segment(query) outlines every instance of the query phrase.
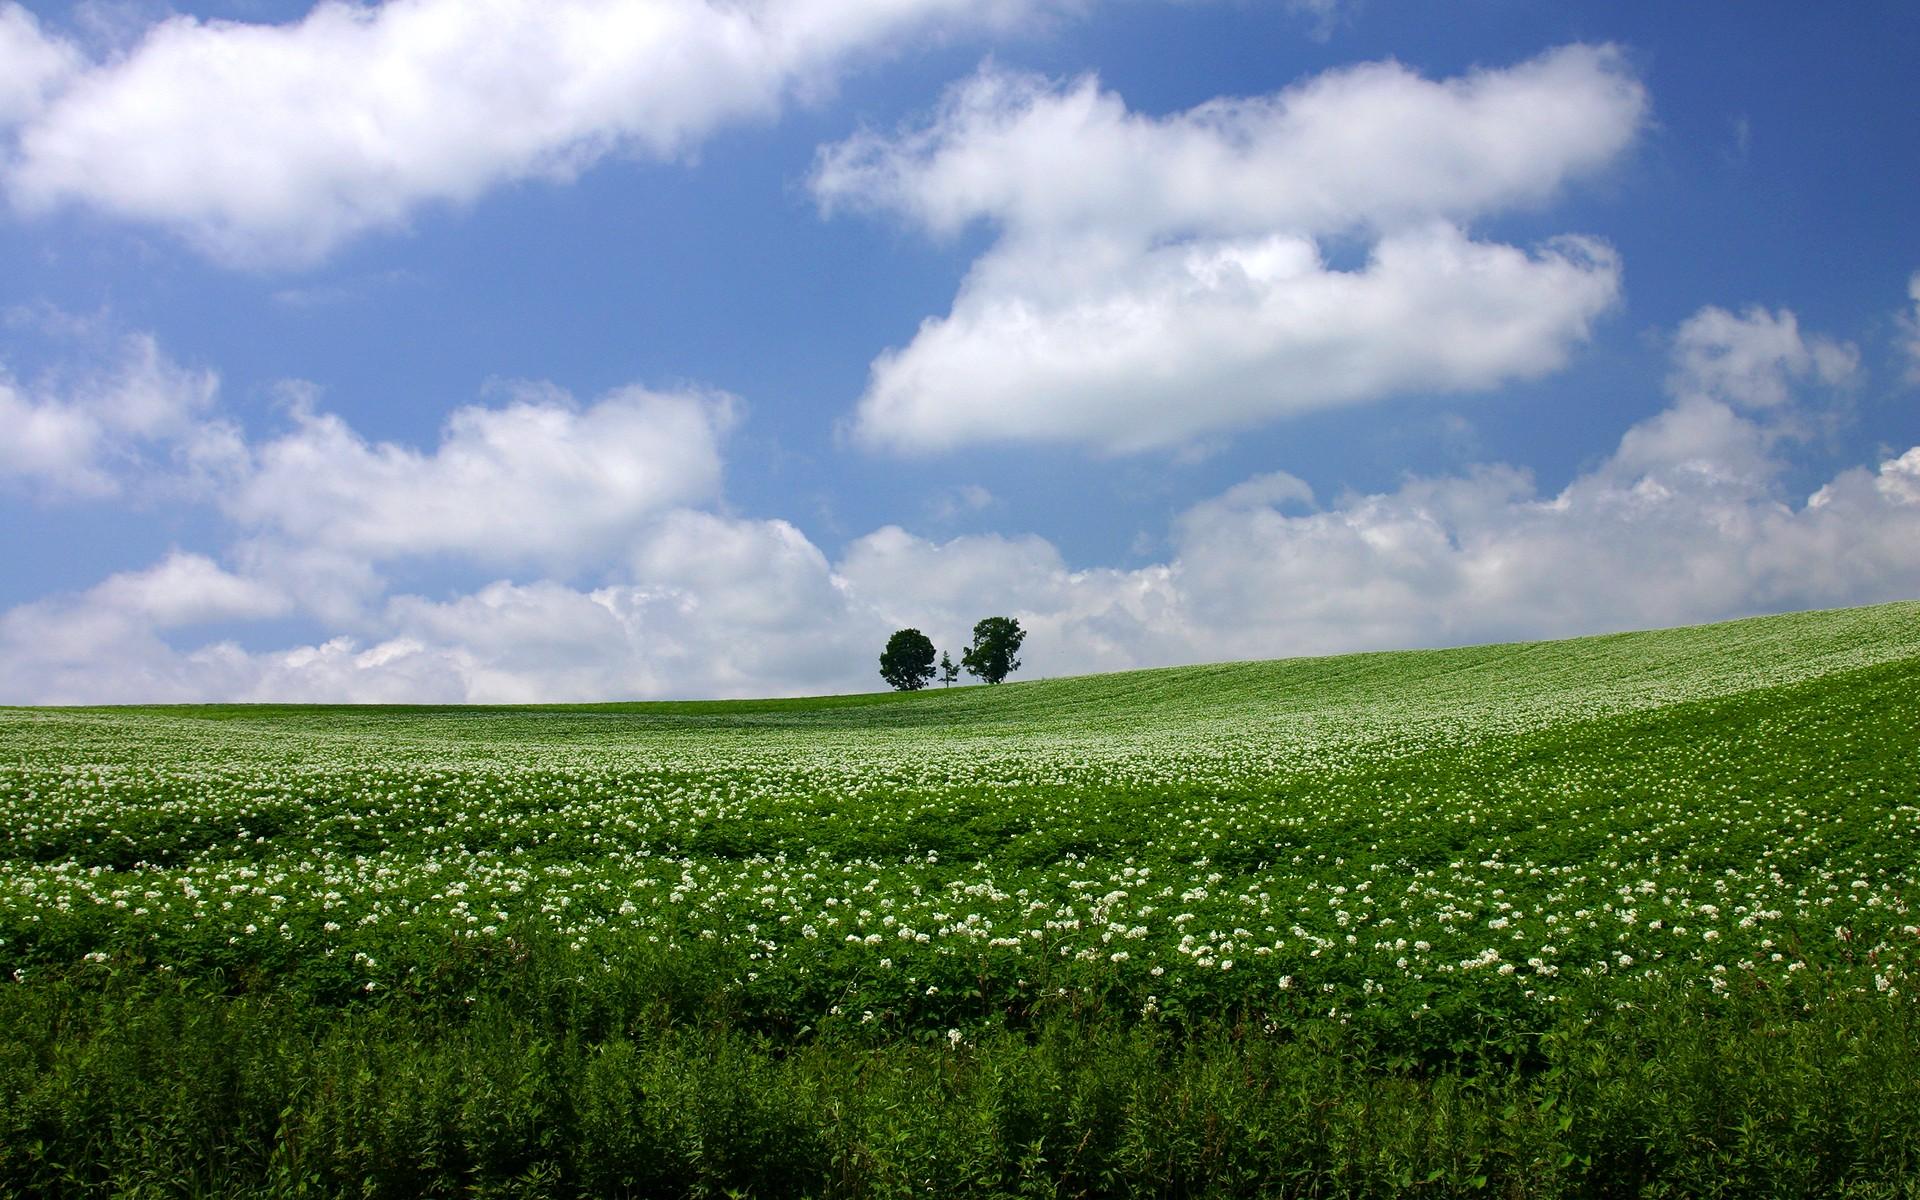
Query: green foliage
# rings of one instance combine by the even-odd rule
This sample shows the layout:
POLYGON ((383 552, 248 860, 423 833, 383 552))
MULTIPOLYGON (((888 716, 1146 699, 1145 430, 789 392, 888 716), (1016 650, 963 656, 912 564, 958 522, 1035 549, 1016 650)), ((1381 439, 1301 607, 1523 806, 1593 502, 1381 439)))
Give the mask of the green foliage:
POLYGON ((963 653, 962 664, 968 672, 991 684, 999 684, 1020 666, 1017 655, 1026 635, 1016 619, 1004 617, 990 617, 977 622, 973 630, 973 642, 963 653))
POLYGON ((0 1195, 219 1194, 1133 1194, 1898 1195, 1920 1172, 1920 1032, 1912 999, 1919 974, 1920 605, 1907 604, 1560 643, 1189 668, 936 693, 782 701, 507 709, 213 708, 0 711, 0 1167, 0 1195))
POLYGON ((1163 1195, 1714 1196, 1909 1195, 1920 1141, 1920 1043, 1913 1008, 1855 996, 1746 994, 1705 1014, 1691 996, 1651 987, 1534 1030, 1525 1062, 1492 1049, 1445 1071, 1389 1062, 1350 1024, 1276 1033, 1241 1019, 1178 1026, 1134 1020, 1099 1006, 1045 1012, 1024 1030, 992 1029, 957 1040, 875 1042, 846 1034, 780 1041, 722 1019, 684 1020, 644 998, 566 978, 564 960, 538 955, 496 974, 460 1007, 398 999, 338 1010, 137 980, 49 982, 0 992, 0 1193, 25 1196, 164 1195, 878 1196, 1163 1195))
POLYGON ((879 670, 883 679, 897 691, 915 691, 924 688, 933 677, 935 649, 932 642, 918 629, 906 628, 892 634, 879 660, 879 670))

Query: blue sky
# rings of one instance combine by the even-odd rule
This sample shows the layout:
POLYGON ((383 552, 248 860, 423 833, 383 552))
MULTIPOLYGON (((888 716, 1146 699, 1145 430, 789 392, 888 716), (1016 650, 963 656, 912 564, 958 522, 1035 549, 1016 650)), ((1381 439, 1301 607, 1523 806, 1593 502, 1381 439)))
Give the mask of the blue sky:
POLYGON ((978 616, 1016 614, 1030 630, 1026 674, 1579 634, 1920 595, 1920 135, 1913 124, 1920 13, 1895 2, 1840 6, 1083 0, 545 0, 65 5, 3 2, 0 21, 0 702, 258 699, 511 701, 867 690, 888 631, 914 624, 957 653, 978 616))

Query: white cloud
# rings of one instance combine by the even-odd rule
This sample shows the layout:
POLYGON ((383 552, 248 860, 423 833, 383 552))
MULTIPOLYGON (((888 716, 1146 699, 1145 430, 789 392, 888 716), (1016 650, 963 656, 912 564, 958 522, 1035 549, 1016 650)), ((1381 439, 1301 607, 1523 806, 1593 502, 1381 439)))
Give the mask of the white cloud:
POLYGON ((484 702, 534 702, 588 698, 774 695, 822 690, 867 690, 875 675, 870 664, 886 631, 848 597, 817 548, 785 522, 748 520, 685 511, 669 514, 645 535, 638 554, 640 582, 579 589, 548 581, 518 584, 501 580, 444 602, 409 595, 393 599, 374 629, 378 641, 366 649, 345 640, 292 666, 282 655, 265 685, 313 698, 347 698, 398 690, 394 675, 434 680, 434 699, 484 702))
POLYGON ((53 373, 29 386, 0 372, 0 462, 0 479, 28 485, 50 495, 106 496, 121 491, 130 479, 159 470, 192 475, 218 469, 233 451, 233 429, 210 416, 219 388, 215 373, 184 368, 170 360, 149 335, 134 335, 120 341, 113 364, 103 369, 53 373))
POLYGON ((254 681, 233 671, 210 672, 202 655, 177 653, 161 636, 162 631, 217 622, 274 617, 291 610, 290 598, 269 584, 230 573, 203 556, 175 551, 149 569, 117 574, 79 595, 44 599, 0 613, 0 674, 9 698, 41 703, 126 702, 208 699, 245 694, 254 681))
POLYGON ((1618 295, 1618 266, 1609 249, 1586 239, 1565 239, 1532 252, 1475 241, 1443 224, 1382 238, 1359 271, 1329 270, 1311 241, 1286 236, 1197 242, 1110 256, 1084 242, 994 251, 976 265, 947 317, 925 322, 909 347, 877 358, 858 415, 858 431, 872 443, 916 452, 1004 440, 1081 442, 1119 453, 1179 444, 1200 436, 1330 407, 1360 404, 1403 393, 1478 390, 1556 370, 1618 295), (1105 257, 1095 279, 1087 269, 1105 257))
POLYGON ((181 650, 160 635, 164 630, 211 621, 282 615, 293 597, 311 607, 299 589, 177 553, 152 569, 120 575, 79 596, 40 601, 0 614, 0 698, 50 702, 245 700, 327 701, 520 702, 699 695, 742 696, 869 688, 878 639, 887 633, 878 616, 854 602, 821 553, 791 525, 679 510, 664 515, 643 533, 635 556, 646 580, 582 589, 543 579, 521 584, 502 579, 444 601, 399 594, 378 605, 358 604, 345 621, 355 632, 288 649, 255 653, 228 641, 181 650))
POLYGON ((429 454, 391 443, 370 444, 338 417, 298 406, 292 431, 257 448, 251 470, 225 501, 231 517, 294 545, 332 551, 364 562, 439 555, 490 565, 534 563, 565 569, 620 547, 644 521, 675 505, 706 500, 718 490, 721 468, 718 440, 733 421, 734 404, 721 394, 661 393, 628 387, 583 408, 553 390, 534 390, 501 408, 465 407, 449 417, 440 445, 429 454))
POLYGON ((1567 183, 1618 160, 1646 119, 1646 94, 1612 48, 1573 45, 1511 68, 1434 83, 1390 62, 1331 72, 1273 96, 1218 101, 1163 118, 1138 115, 1088 77, 1065 87, 989 69, 951 92, 930 126, 889 137, 866 133, 822 151, 811 183, 824 212, 847 208, 893 213, 937 235, 989 220, 1002 236, 971 270, 948 316, 926 320, 910 345, 878 357, 854 427, 869 443, 920 452, 991 440, 1081 441, 1118 452, 1167 445, 1300 412, 1406 393, 1480 389, 1554 370, 1619 294, 1619 267, 1611 250, 1592 238, 1561 238, 1529 251, 1473 240, 1462 223, 1491 212, 1546 202, 1567 183), (1330 267, 1326 248, 1360 240, 1372 248, 1360 270, 1330 267))
MULTIPOLYGON (((463 525, 430 516, 422 533, 380 536, 315 527, 303 543, 284 530, 243 543, 230 566, 181 552, 74 597, 47 599, 0 614, 0 701, 241 699, 514 701, 757 695, 874 689, 876 654, 890 630, 912 625, 956 651, 981 615, 1015 615, 1030 632, 1021 678, 1174 663, 1565 636, 1920 596, 1920 448, 1839 474, 1805 500, 1781 490, 1792 440, 1776 434, 1817 370, 1773 405, 1767 372, 1706 370, 1723 395, 1676 382, 1673 405, 1626 430, 1612 454, 1556 492, 1542 494, 1526 470, 1499 464, 1322 502, 1302 480, 1280 471, 1252 477, 1176 517, 1167 560, 1139 569, 1073 569, 1045 538, 984 534, 935 541, 889 525, 852 542, 835 562, 790 523, 643 504, 583 535, 564 529, 564 504, 517 525, 500 509, 486 510, 523 555, 542 537, 621 548, 619 561, 598 584, 502 579, 454 596, 388 595, 366 559, 373 552, 481 554, 463 525), (285 615, 295 607, 325 629, 314 644, 261 653, 226 642, 191 646, 192 626, 285 615), (320 608, 328 586, 339 592, 334 616, 320 608)), ((349 479, 405 521, 414 496, 364 464, 396 461, 485 505, 481 476, 519 507, 535 507, 567 489, 515 480, 517 468, 465 476, 447 464, 468 458, 453 434, 434 456, 346 439, 349 479)), ((1800 360, 1777 332, 1792 314, 1771 313, 1733 325, 1774 346, 1780 363, 1800 360)), ((593 410, 553 407, 554 446, 574 445, 593 410)), ((1694 338, 1675 338, 1676 380, 1686 380, 1694 338)), ((344 515, 347 531, 375 527, 372 507, 344 515)))
POLYGON ((370 613, 378 611, 388 585, 372 560, 358 550, 311 544, 293 544, 273 534, 258 534, 243 538, 230 548, 230 557, 238 572, 248 578, 270 581, 287 595, 297 597, 300 610, 330 629, 357 629, 365 626, 370 613))
POLYGON ((0 472, 11 476, 53 479, 68 490, 96 492, 111 488, 94 461, 101 434, 98 423, 76 405, 30 397, 11 381, 0 378, 0 425, 8 431, 5 439, 0 441, 0 472))
POLYGON ((1695 452, 1660 462, 1634 430, 1616 457, 1556 495, 1538 496, 1525 472, 1496 467, 1457 477, 1414 481, 1391 493, 1352 498, 1325 510, 1300 514, 1200 511, 1181 530, 1178 582, 1207 644, 1223 655, 1320 652, 1547 637, 1705 621, 1762 612, 1889 600, 1920 594, 1920 504, 1901 490, 1912 466, 1899 459, 1882 465, 1870 486, 1849 474, 1824 499, 1797 506, 1778 497, 1768 484, 1730 471, 1703 470, 1695 452))
POLYGON ((435 673, 458 686, 441 698, 463 700, 481 696, 497 702, 528 702, 584 695, 652 694, 646 672, 638 667, 632 628, 613 607, 611 596, 586 593, 547 581, 522 586, 498 581, 470 595, 439 604, 416 597, 398 597, 391 606, 391 625, 399 635, 380 644, 386 652, 361 668, 388 674, 397 661, 413 669, 436 662, 435 673))
POLYGON ((176 551, 148 570, 114 575, 88 593, 87 601, 108 609, 145 618, 152 627, 162 629, 231 620, 249 620, 283 615, 293 608, 289 596, 269 583, 231 573, 204 556, 176 551))
POLYGON ((727 627, 762 632, 806 627, 814 614, 844 606, 830 580, 827 558, 794 526, 782 520, 758 521, 733 519, 710 513, 681 510, 667 515, 640 536, 631 555, 630 575, 654 595, 674 597, 675 602, 727 627))
POLYGON ((1270 96, 1218 100, 1162 118, 1135 113, 1090 75, 1060 88, 1041 78, 986 69, 949 92, 931 125, 890 137, 867 133, 822 150, 812 185, 823 206, 895 212, 936 233, 951 233, 976 220, 992 220, 1017 235, 1091 229, 1142 239, 1197 233, 1229 237, 1273 232, 1319 235, 1455 220, 1548 200, 1570 180, 1610 165, 1631 143, 1647 115, 1647 95, 1615 49, 1576 44, 1504 70, 1479 71, 1450 81, 1430 81, 1392 61, 1332 71, 1270 96))
POLYGON ((1132 571, 1108 569, 1070 570, 1053 544, 1036 536, 970 535, 935 543, 895 527, 886 527, 853 543, 838 568, 850 591, 880 616, 879 628, 918 627, 958 660, 975 621, 986 615, 1015 615, 1030 634, 1022 656, 1027 677, 1126 668, 1153 662, 1184 661, 1179 650, 1188 630, 1180 611, 1183 600, 1172 582, 1173 568, 1159 565, 1132 571))
POLYGON ((838 569, 850 589, 871 602, 892 626, 916 625, 944 644, 957 642, 984 611, 980 605, 1032 612, 1048 611, 1060 606, 1072 578, 1055 546, 1038 536, 971 535, 937 543, 916 536, 897 526, 886 526, 853 542, 838 569))
POLYGON ((1776 440, 1769 429, 1718 400, 1685 395, 1671 407, 1629 428, 1612 457, 1588 478, 1628 486, 1652 478, 1686 480, 1689 490, 1733 490, 1740 493, 1763 492, 1773 484, 1781 464, 1771 449, 1776 440))
POLYGON ((613 152, 665 157, 685 152, 722 124, 773 116, 791 94, 823 88, 848 57, 950 29, 1007 26, 1069 5, 1039 0, 756 0, 733 4, 708 0, 392 0, 375 6, 327 0, 294 25, 258 25, 176 16, 155 25, 125 54, 78 70, 50 49, 16 5, 0 21, 0 65, 21 60, 32 70, 0 98, 24 118, 7 184, 16 204, 35 213, 70 203, 175 229, 217 258, 236 263, 312 261, 360 232, 401 227, 423 204, 466 202, 503 183, 528 178, 567 179, 613 152))
MULTIPOLYGON (((151 579, 214 572, 168 565, 101 586, 79 603, 38 602, 0 616, 7 701, 267 700, 516 702, 870 690, 878 685, 872 661, 889 630, 909 625, 956 649, 980 615, 1014 614, 1030 632, 1022 678, 1176 663, 1549 637, 1698 622, 1771 611, 1865 603, 1920 595, 1920 447, 1876 466, 1845 471, 1802 505, 1780 498, 1768 484, 1696 469, 1701 441, 1664 460, 1631 433, 1621 453, 1555 495, 1538 495, 1527 472, 1498 466, 1315 506, 1297 480, 1264 476, 1190 510, 1176 523, 1173 557, 1149 568, 1072 570, 1044 538, 976 535, 935 542, 889 526, 855 542, 835 565, 786 524, 683 514, 649 551, 654 580, 587 589, 501 581, 447 601, 396 596, 359 636, 254 654, 228 643, 176 651, 154 631, 174 619, 151 579), (731 541, 715 565, 700 547, 731 541)), ((218 575, 195 613, 270 611, 274 592, 218 575)), ((1721 406, 1731 424, 1750 421, 1721 406)))
POLYGON ((38 112, 48 94, 80 68, 81 57, 73 45, 45 33, 32 13, 11 0, 0 4, 0 134, 11 125, 27 120, 38 112))
POLYGON ((0 479, 47 499, 164 494, 214 501, 243 531, 234 553, 248 573, 286 581, 316 610, 339 620, 381 589, 375 566, 401 559, 438 558, 489 567, 536 565, 562 571, 617 561, 630 552, 639 531, 670 509, 716 499, 722 472, 720 442, 737 418, 737 401, 724 393, 620 388, 584 405, 549 383, 507 384, 502 404, 462 406, 448 417, 437 446, 427 449, 367 440, 340 417, 317 409, 317 389, 298 383, 284 384, 292 428, 253 443, 219 409, 219 377, 175 364, 149 334, 113 337, 95 324, 57 313, 20 315, 74 340, 108 347, 106 364, 48 370, 29 385, 0 372, 0 479))
POLYGON ((665 515, 637 538, 624 581, 584 591, 496 585, 480 593, 486 602, 411 603, 402 607, 400 629, 431 644, 481 647, 488 692, 561 699, 572 693, 555 686, 554 671, 598 680, 587 695, 638 697, 783 695, 821 691, 865 691, 873 686, 878 648, 892 627, 855 593, 814 544, 790 523, 680 510, 665 515), (527 612, 527 636, 476 634, 473 629, 499 630, 517 607, 527 612), (607 631, 566 645, 553 644, 567 625, 607 631), (580 613, 577 617, 552 620, 538 610, 580 613), (523 654, 524 646, 540 647, 539 654, 523 654), (600 610, 589 617, 583 602, 600 610))
POLYGON ((1802 338, 1795 315, 1786 309, 1774 313, 1755 305, 1738 316, 1718 307, 1706 307, 1683 323, 1675 336, 1675 368, 1668 385, 1676 395, 1712 399, 1756 409, 1777 408, 1787 403, 1796 384, 1814 381, 1833 387, 1846 384, 1857 376, 1859 355, 1856 347, 1821 336, 1802 338))
POLYGON ((1170 558, 1137 570, 1071 570, 1041 538, 964 537, 938 544, 889 528, 856 542, 838 568, 856 597, 879 608, 885 628, 917 624, 946 646, 982 613, 1008 611, 1032 631, 1024 657, 1031 677, 1175 663, 1556 637, 1701 622, 1765 612, 1867 603, 1920 596, 1920 447, 1872 468, 1847 471, 1803 503, 1780 494, 1766 430, 1726 405, 1694 397, 1627 431, 1616 453, 1557 493, 1541 495, 1524 469, 1491 466, 1319 505, 1303 482, 1283 473, 1257 477, 1187 511, 1176 521, 1170 558))

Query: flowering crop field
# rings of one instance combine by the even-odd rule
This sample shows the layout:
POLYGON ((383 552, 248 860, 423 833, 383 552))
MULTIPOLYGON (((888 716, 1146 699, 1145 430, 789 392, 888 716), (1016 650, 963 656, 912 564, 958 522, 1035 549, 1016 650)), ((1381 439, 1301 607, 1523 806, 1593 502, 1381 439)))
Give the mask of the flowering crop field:
POLYGON ((1913 1000, 1920 974, 1920 603, 1570 641, 1196 667, 921 693, 781 701, 503 708, 224 707, 0 711, 0 1137, 0 1184, 28 1193, 288 1191, 652 1194, 681 1191, 1248 1194, 1655 1191, 1896 1189, 1919 1168, 1913 1000), (1178 1150, 1181 1104, 1265 1143, 1178 1150), (1868 1072, 1884 1128, 1829 1094, 1845 1071, 1868 1072), (225 1079, 217 1099, 179 1100, 183 1070, 225 1079), (1709 1056, 1728 1080, 1644 1075, 1709 1056), (1646 1126, 1641 1099, 1662 1089, 1678 1118, 1646 1126), (1801 1096, 1790 1114, 1739 1089, 1801 1096), (1303 1106, 1268 1112, 1286 1078, 1303 1106))

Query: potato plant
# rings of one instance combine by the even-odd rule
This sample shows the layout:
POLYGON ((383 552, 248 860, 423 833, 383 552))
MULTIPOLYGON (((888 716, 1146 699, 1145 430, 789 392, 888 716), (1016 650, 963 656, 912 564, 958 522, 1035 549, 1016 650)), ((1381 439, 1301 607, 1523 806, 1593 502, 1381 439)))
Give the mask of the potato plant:
POLYGON ((1920 983, 1920 605, 1904 604, 1568 642, 1186 668, 885 697, 701 704, 461 709, 239 707, 0 711, 0 973, 17 1006, 46 993, 275 998, 314 1014, 461 1013, 504 1002, 503 979, 539 978, 540 1004, 570 1006, 571 1035, 597 1042, 719 1022, 785 1054, 813 1044, 965 1055, 1075 1019, 1180 1041, 1221 1029, 1297 1047, 1331 1036, 1383 1072, 1544 1071, 1553 1039, 1654 1011, 1696 1022, 1849 1003, 1903 1013, 1920 983))

